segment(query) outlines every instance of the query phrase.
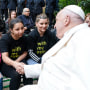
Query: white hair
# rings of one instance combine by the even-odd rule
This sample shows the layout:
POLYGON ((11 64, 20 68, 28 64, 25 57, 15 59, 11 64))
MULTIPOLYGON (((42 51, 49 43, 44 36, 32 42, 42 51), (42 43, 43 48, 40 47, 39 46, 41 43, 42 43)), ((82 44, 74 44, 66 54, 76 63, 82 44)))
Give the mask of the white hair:
POLYGON ((24 12, 28 9, 30 8, 24 8, 22 14, 24 14, 24 12))

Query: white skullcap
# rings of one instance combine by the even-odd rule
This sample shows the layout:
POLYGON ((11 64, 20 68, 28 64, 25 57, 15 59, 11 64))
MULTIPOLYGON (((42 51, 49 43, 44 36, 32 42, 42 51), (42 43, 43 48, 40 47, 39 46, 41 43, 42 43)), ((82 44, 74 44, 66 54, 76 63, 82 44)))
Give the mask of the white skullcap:
POLYGON ((73 12, 78 15, 84 20, 85 19, 85 15, 84 11, 81 9, 82 8, 76 5, 69 5, 65 7, 67 9, 73 12))

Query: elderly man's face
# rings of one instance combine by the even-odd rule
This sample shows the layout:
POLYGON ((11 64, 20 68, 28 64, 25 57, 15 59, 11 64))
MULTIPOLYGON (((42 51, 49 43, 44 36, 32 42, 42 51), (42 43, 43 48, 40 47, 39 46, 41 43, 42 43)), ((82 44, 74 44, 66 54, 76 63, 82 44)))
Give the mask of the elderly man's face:
POLYGON ((30 14, 30 10, 28 9, 26 9, 24 13, 25 16, 29 16, 30 14))
POLYGON ((62 10, 57 14, 56 18, 56 22, 55 26, 56 30, 56 35, 60 40, 62 38, 64 33, 63 34, 64 24, 64 20, 65 18, 63 14, 63 10, 62 10))

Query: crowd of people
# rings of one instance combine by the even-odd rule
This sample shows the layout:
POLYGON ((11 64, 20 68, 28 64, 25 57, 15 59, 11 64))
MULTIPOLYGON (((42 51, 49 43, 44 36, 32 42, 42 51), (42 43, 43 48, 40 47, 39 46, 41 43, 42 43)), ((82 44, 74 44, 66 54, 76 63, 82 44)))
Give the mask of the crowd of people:
POLYGON ((27 85, 19 89, 20 90, 90 90, 90 69, 89 71, 90 63, 90 54, 89 56, 90 50, 90 28, 87 23, 83 23, 85 22, 85 15, 83 10, 79 6, 75 5, 70 5, 65 7, 60 11, 59 11, 56 17, 56 21, 55 25, 56 31, 56 35, 60 40, 50 49, 43 55, 41 64, 27 65, 23 65, 21 64, 19 69, 16 70, 21 74, 26 74, 24 75, 28 78, 34 78, 39 77, 39 79, 37 85, 27 85))
MULTIPOLYGON (((40 63, 41 63, 42 58, 41 60, 43 54, 53 46, 58 40, 58 39, 55 35, 55 31, 53 32, 50 31, 51 27, 53 23, 54 15, 54 11, 58 11, 59 10, 58 5, 58 0, 20 0, 0 0, 0 56, 1 54, 0 58, 2 62, 0 66, 0 71, 3 75, 4 76, 11 78, 10 83, 10 90, 16 90, 19 88, 20 84, 21 76, 23 77, 23 81, 24 85, 28 84, 32 84, 33 80, 32 78, 26 79, 24 75, 19 74, 16 70, 17 67, 18 69, 18 62, 23 62, 23 64, 33 64, 29 62, 40 63), (32 30, 33 28, 33 32, 31 33, 30 33, 32 30), (43 8, 46 6, 46 7, 44 10, 43 8), (52 12, 47 12, 50 10, 52 12), (44 12, 46 14, 41 14, 44 12), (36 41, 37 38, 37 43, 36 41), (36 36, 33 36, 34 35, 36 36), (51 40, 52 39, 54 40, 51 40)), ((0 84, 2 84, 2 76, 0 72, 0 81, 1 81, 0 84)))
POLYGON ((2 75, 11 78, 10 83, 10 87, 9 85, 10 90, 63 90, 90 90, 90 77, 89 79, 90 73, 89 69, 90 63, 89 59, 90 47, 89 43, 90 35, 90 16, 89 12, 85 17, 84 11, 79 6, 75 5, 69 5, 65 7, 57 13, 56 18, 56 22, 53 28, 53 29, 55 28, 56 29, 52 32, 51 30, 54 17, 54 10, 58 11, 58 0, 27 0, 27 2, 24 0, 1 0, 1 4, 2 3, 7 5, 4 12, 2 9, 4 8, 1 8, 0 28, 0 85, 0 90, 2 90, 2 75), (33 78, 38 78, 38 84, 36 85, 27 85, 29 84, 33 84, 33 78), (23 78, 23 84, 27 86, 25 86, 19 89, 20 85, 21 78, 23 78), (46 4, 45 11, 43 14, 43 8, 46 4), (10 10, 9 11, 9 15, 5 13, 8 13, 6 10, 10 10), (5 23, 3 17, 3 15, 5 19, 5 23))
POLYGON ((36 19, 36 16, 40 14, 41 13, 45 12, 48 17, 50 22, 49 27, 50 25, 50 29, 52 26, 54 21, 53 20, 55 19, 54 14, 55 11, 59 11, 59 7, 58 4, 59 0, 0 0, 0 6, 1 18, 4 19, 4 17, 6 21, 8 17, 8 13, 9 13, 13 10, 17 12, 17 16, 22 15, 23 9, 25 8, 29 8, 30 12, 30 16, 32 17, 33 21, 34 23, 36 19))
MULTIPOLYGON (((12 19, 9 24, 9 29, 8 33, 4 34, 1 39, 0 42, 0 47, 2 55, 2 58, 3 62, 1 67, 1 71, 4 76, 11 78, 10 83, 10 90, 17 90, 19 88, 21 79, 21 74, 20 74, 16 71, 18 67, 19 63, 19 62, 23 62, 23 64, 29 64, 26 62, 31 62, 29 58, 32 58, 31 52, 29 52, 29 53, 30 57, 28 57, 28 51, 35 50, 37 50, 33 52, 33 53, 35 56, 33 56, 33 58, 37 57, 36 56, 36 55, 34 54, 39 54, 37 56, 38 56, 38 58, 40 54, 41 57, 45 52, 55 44, 58 40, 58 39, 55 35, 55 33, 50 31, 51 30, 47 30, 48 24, 49 24, 49 20, 47 16, 44 14, 39 14, 41 15, 37 16, 36 21, 36 29, 31 32, 30 35, 26 36, 25 37, 24 32, 25 30, 23 21, 21 19, 17 18, 12 19), (43 48, 44 49, 39 49, 39 48, 43 48), (36 34, 36 36, 32 36, 34 35, 36 34), (54 39, 51 41, 49 40, 54 39), (30 38, 31 36, 32 38, 32 39, 30 38), (26 60, 29 59, 28 61, 26 60), (31 44, 32 42, 32 46, 31 44), (38 40, 35 40, 36 39, 38 40)), ((25 81, 24 85, 28 84, 32 84, 32 79, 25 79, 25 75, 23 77, 24 79, 23 80, 25 81)), ((41 61, 38 62, 41 63, 41 61)), ((36 60, 35 62, 37 62, 36 60)), ((33 61, 34 63, 34 60, 33 61)))
POLYGON ((4 34, 3 35, 0 41, 0 55, 2 52, 2 58, 1 71, 4 77, 5 76, 11 78, 10 83, 10 90, 17 90, 19 88, 21 79, 21 76, 23 76, 23 81, 24 85, 28 84, 32 84, 33 80, 32 78, 26 79, 25 76, 20 74, 16 71, 18 67, 18 62, 22 62, 26 64, 33 64, 29 62, 40 63, 41 63, 41 58, 43 54, 53 46, 58 40, 59 39, 55 36, 55 32, 50 32, 52 31, 48 30, 49 22, 49 20, 46 14, 39 14, 43 12, 38 13, 36 18, 35 23, 33 20, 31 15, 30 14, 30 9, 28 8, 23 8, 22 15, 18 15, 15 9, 10 10, 8 17, 5 22, 2 20, 4 22, 4 26, 2 26, 6 28, 2 29, 2 27, 0 30, 6 31, 2 33, 4 34), (31 33, 30 29, 34 27, 34 29, 31 33), (24 35, 28 34, 28 37, 24 35), (33 56, 33 58, 35 59, 31 60, 33 56), (40 59, 38 59, 39 57, 40 59), (33 36, 34 35, 36 36, 33 36), (52 39, 54 40, 51 40, 52 39), (36 61, 37 60, 39 61, 36 61))

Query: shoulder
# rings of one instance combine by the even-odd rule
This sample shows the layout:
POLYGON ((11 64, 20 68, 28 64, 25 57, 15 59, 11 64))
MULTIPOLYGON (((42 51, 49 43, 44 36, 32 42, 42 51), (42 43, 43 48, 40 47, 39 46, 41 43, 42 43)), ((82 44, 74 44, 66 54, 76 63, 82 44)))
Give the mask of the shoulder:
POLYGON ((37 40, 39 36, 37 30, 38 29, 35 29, 31 32, 30 33, 28 37, 28 39, 30 39, 34 41, 36 41, 37 40))
POLYGON ((24 15, 19 15, 21 16, 16 17, 22 20, 24 24, 25 20, 24 22, 25 18, 24 15))
POLYGON ((10 36, 7 32, 7 34, 3 34, 1 40, 1 41, 8 42, 10 41, 10 36))
POLYGON ((20 19, 24 17, 23 15, 20 15, 16 18, 20 18, 20 19))
POLYGON ((83 42, 86 44, 87 42, 89 45, 90 37, 90 27, 89 29, 88 25, 82 24, 82 28, 81 26, 77 26, 81 28, 77 29, 77 30, 74 34, 71 40, 74 40, 72 41, 76 43, 77 41, 78 45, 82 43, 80 42, 84 43, 83 42))
POLYGON ((29 35, 33 37, 37 36, 38 34, 37 29, 33 29, 35 30, 31 31, 29 35))

